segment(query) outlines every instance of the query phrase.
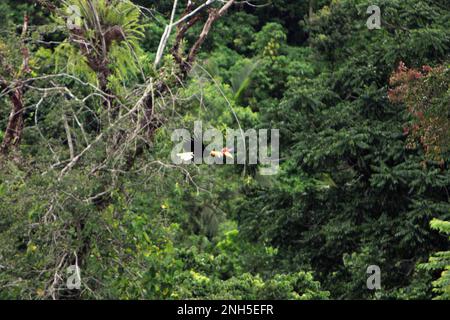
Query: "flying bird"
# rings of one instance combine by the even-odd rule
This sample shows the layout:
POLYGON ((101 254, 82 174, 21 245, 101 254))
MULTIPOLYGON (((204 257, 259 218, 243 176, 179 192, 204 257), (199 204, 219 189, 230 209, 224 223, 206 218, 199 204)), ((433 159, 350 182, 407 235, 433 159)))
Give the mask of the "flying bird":
MULTIPOLYGON (((194 157, 194 152, 196 145, 201 150, 202 154, 206 149, 206 147, 198 136, 195 135, 193 138, 189 138, 184 141, 183 148, 183 152, 175 154, 182 160, 185 161, 191 161, 194 157)), ((218 151, 214 149, 210 152, 210 156, 216 158, 224 157, 232 159, 234 158, 232 154, 233 149, 226 147, 218 151)))
POLYGON ((232 150, 232 149, 226 147, 221 150, 222 151, 216 151, 214 148, 210 153, 210 155, 213 157, 225 157, 233 159, 233 155, 231 154, 232 150))

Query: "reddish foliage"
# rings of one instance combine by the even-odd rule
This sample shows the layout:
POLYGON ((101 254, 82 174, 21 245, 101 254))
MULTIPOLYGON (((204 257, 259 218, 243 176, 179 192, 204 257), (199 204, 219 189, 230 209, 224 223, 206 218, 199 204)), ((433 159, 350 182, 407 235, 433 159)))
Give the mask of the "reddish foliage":
POLYGON ((406 67, 404 63, 400 62, 398 67, 388 80, 391 87, 388 92, 388 97, 391 102, 396 104, 400 103, 404 104, 412 117, 412 121, 404 127, 403 131, 404 135, 408 136, 407 143, 407 148, 414 149, 420 144, 428 158, 443 163, 443 154, 449 151, 450 145, 449 139, 450 133, 450 121, 448 116, 450 107, 449 100, 449 70, 442 66, 433 68, 427 65, 422 66, 421 70, 406 67))

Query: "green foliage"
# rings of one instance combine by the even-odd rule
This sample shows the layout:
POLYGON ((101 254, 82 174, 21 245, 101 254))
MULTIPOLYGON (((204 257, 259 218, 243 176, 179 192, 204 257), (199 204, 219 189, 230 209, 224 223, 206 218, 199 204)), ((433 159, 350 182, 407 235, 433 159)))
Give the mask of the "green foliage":
MULTIPOLYGON (((263 112, 269 123, 282 129, 285 163, 279 180, 283 187, 279 188, 257 186, 247 191, 248 201, 240 210, 239 221, 245 234, 256 241, 264 241, 279 250, 279 257, 287 271, 298 265, 309 266, 315 271, 319 280, 334 298, 374 298, 415 297, 413 285, 427 287, 415 277, 424 275, 413 273, 416 263, 425 260, 431 251, 444 248, 445 243, 428 229, 428 222, 434 217, 448 218, 450 206, 447 191, 449 180, 448 157, 444 158, 445 165, 430 163, 423 168, 424 152, 407 150, 403 128, 409 119, 405 109, 389 103, 387 97, 389 76, 401 59, 417 66, 432 62, 442 64, 447 57, 449 41, 445 27, 449 13, 430 1, 412 2, 399 1, 380 3, 385 23, 381 30, 368 30, 365 25, 366 19, 365 10, 371 3, 367 1, 335 1, 317 12, 306 26, 310 33, 310 43, 314 52, 308 59, 313 64, 305 75, 295 74, 291 77, 287 91, 281 86, 275 91, 284 93, 281 104, 271 107, 275 110, 269 113, 263 112), (365 271, 369 264, 378 264, 382 270, 383 290, 375 295, 364 287, 365 271), (432 34, 435 39, 425 38, 417 42, 415 34, 432 34), (426 20, 412 18, 422 14, 422 5, 429 14, 426 20), (407 30, 389 25, 403 26, 407 30)), ((444 90, 448 87, 448 76, 442 83, 444 90)), ((275 74, 269 80, 277 79, 275 74)))
MULTIPOLYGON (((51 62, 56 68, 55 72, 67 72, 74 75, 81 75, 91 83, 97 84, 95 73, 104 72, 103 67, 94 64, 103 60, 105 54, 108 63, 107 67, 110 71, 108 77, 108 87, 115 92, 125 94, 125 89, 130 82, 144 71, 143 66, 149 64, 139 42, 144 36, 145 25, 141 22, 139 9, 130 1, 118 1, 108 2, 104 0, 94 2, 95 13, 91 9, 87 0, 74 0, 66 6, 74 5, 79 7, 82 21, 81 30, 82 37, 80 41, 86 41, 92 49, 87 50, 69 41, 65 41, 55 49, 55 60, 51 62), (106 30, 98 30, 97 18, 99 24, 106 30), (90 54, 90 58, 86 56, 86 51, 90 54)), ((59 18, 55 20, 60 24, 66 23, 59 18)))
MULTIPOLYGON (((3 1, 0 5, 0 23, 5 29, 0 38, 0 79, 12 80, 5 67, 6 61, 19 71, 22 61, 18 39, 25 9, 31 16, 28 42, 33 81, 27 81, 24 92, 25 124, 19 160, 0 159, 0 299, 48 299, 53 298, 114 299, 450 299, 448 239, 434 230, 449 234, 450 205, 448 191, 450 184, 448 142, 449 34, 449 12, 445 1, 413 0, 378 1, 382 14, 382 29, 369 31, 366 27, 368 0, 299 1, 273 0, 270 6, 249 7, 241 3, 214 24, 188 77, 180 84, 174 59, 168 53, 157 71, 151 65, 172 9, 173 1, 94 1, 70 0, 61 8, 63 13, 71 3, 80 6, 83 24, 75 31, 68 31, 64 15, 55 12, 50 22, 48 10, 24 1, 3 1), (204 129, 281 129, 280 170, 277 176, 259 176, 256 166, 173 165, 170 161, 172 129, 185 128, 192 132, 193 122, 202 120, 204 129), (138 110, 128 119, 106 129, 112 121, 96 86, 112 95, 120 117, 138 102, 151 77, 154 86, 168 85, 161 95, 154 91, 152 115, 161 120, 150 139, 139 132, 144 110, 138 110), (68 290, 66 267, 81 262, 82 290, 68 290), (369 291, 366 286, 368 265, 381 267, 382 290, 369 291), (60 172, 73 158, 71 152, 82 155, 65 176, 60 172), (430 156, 426 145, 439 148, 438 156, 430 156), (89 51, 73 39, 78 36, 88 43, 89 51), (136 139, 130 143, 125 139, 130 131, 136 139)), ((0 141, 4 135, 11 104, 2 90, 0 97, 0 141)), ((197 24, 190 29, 180 48, 186 50, 198 37, 207 13, 203 11, 197 24)), ((176 39, 171 35, 166 52, 176 39)), ((175 16, 182 16, 181 3, 175 16)))
MULTIPOLYGON (((297 274, 285 275, 278 275, 271 279, 265 281, 258 276, 252 276, 251 274, 245 273, 225 281, 214 282, 209 278, 196 273, 190 273, 191 278, 183 279, 183 284, 189 282, 188 287, 192 288, 199 293, 199 298, 207 298, 225 300, 234 300, 238 299, 251 300, 265 299, 276 300, 307 300, 314 299, 319 300, 328 298, 329 293, 325 291, 321 291, 318 282, 314 281, 310 273, 301 272, 297 274)), ((180 296, 177 292, 175 297, 179 298, 180 296)), ((194 296, 186 296, 190 299, 194 296)))
POLYGON ((234 67, 239 69, 233 75, 231 82, 232 87, 234 95, 234 100, 238 101, 245 92, 249 85, 251 80, 251 76, 253 72, 258 65, 258 62, 248 61, 243 61, 241 65, 235 65, 234 67))
MULTIPOLYGON (((437 294, 435 298, 440 299, 446 300, 450 299, 450 251, 442 251, 434 253, 430 258, 428 262, 422 264, 418 267, 427 270, 443 270, 439 278, 433 282, 433 291, 437 294)), ((437 219, 433 219, 430 223, 431 228, 437 230, 442 233, 448 235, 450 234, 450 222, 437 219)))

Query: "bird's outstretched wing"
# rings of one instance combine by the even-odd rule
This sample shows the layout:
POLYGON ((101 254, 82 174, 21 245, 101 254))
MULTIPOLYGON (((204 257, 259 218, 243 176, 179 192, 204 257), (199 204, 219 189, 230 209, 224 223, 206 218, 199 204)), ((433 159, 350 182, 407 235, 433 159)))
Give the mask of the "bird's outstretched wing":
POLYGON ((223 154, 225 157, 233 159, 233 155, 230 153, 232 152, 226 151, 224 152, 223 153, 223 154))
POLYGON ((192 152, 187 152, 183 153, 178 153, 177 155, 180 159, 184 161, 188 161, 192 159, 194 157, 194 153, 192 152))
POLYGON ((233 148, 230 148, 226 147, 222 149, 222 153, 225 157, 233 159, 233 154, 232 156, 233 148))

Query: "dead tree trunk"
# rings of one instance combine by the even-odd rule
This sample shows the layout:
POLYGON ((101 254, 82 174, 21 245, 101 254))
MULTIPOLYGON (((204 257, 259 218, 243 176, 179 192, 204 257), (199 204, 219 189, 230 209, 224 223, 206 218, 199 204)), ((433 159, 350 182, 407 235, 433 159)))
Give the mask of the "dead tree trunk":
MULTIPOLYGON (((0 79, 0 84, 3 89, 7 90, 10 85, 12 88, 9 95, 12 106, 4 136, 4 138, 0 147, 0 153, 4 155, 8 154, 10 150, 19 148, 24 126, 24 105, 23 101, 24 87, 19 75, 16 78, 16 83, 12 82, 8 87, 8 83, 5 79, 0 79)), ((26 45, 25 39, 27 35, 29 18, 25 13, 24 18, 24 22, 21 37, 21 51, 23 59, 22 66, 18 75, 31 73, 29 66, 29 51, 26 45)), ((5 67, 10 74, 14 74, 14 68, 6 62, 5 67)))
POLYGON ((7 126, 5 132, 4 138, 0 148, 2 154, 7 155, 11 149, 17 149, 20 144, 23 128, 24 127, 23 112, 24 108, 23 107, 22 92, 20 88, 16 88, 12 94, 10 95, 10 99, 12 103, 12 108, 9 117, 7 126))

